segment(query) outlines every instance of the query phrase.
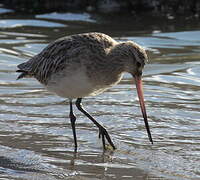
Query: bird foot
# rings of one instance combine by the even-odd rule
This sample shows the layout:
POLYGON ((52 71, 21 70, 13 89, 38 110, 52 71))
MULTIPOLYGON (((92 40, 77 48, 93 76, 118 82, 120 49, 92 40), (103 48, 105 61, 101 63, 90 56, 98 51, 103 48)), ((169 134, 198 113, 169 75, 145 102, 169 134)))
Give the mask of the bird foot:
POLYGON ((104 150, 109 149, 110 149, 108 145, 105 144, 105 137, 106 139, 110 145, 113 149, 114 151, 116 148, 113 143, 107 131, 104 127, 100 126, 99 129, 99 138, 102 138, 102 142, 104 150))

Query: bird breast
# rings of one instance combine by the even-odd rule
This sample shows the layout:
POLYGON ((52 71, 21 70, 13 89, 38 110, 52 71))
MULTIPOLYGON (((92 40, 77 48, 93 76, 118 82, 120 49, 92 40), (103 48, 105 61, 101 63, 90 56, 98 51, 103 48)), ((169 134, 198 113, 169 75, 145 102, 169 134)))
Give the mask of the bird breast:
POLYGON ((114 79, 114 76, 111 80, 108 75, 106 78, 105 74, 101 74, 101 75, 97 74, 93 74, 93 76, 89 75, 86 69, 84 68, 79 68, 74 71, 70 72, 66 69, 61 72, 54 74, 48 82, 46 86, 47 90, 56 94, 59 96, 72 99, 75 98, 79 98, 87 96, 92 95, 92 96, 97 95, 103 92, 115 84, 117 84, 121 79, 122 75, 117 75, 114 79))

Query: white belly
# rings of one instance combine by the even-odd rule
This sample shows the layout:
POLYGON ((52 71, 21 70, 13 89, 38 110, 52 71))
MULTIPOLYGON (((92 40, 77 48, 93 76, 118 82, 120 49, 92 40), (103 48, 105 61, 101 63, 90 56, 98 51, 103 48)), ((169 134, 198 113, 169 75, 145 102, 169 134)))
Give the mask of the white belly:
POLYGON ((48 83, 46 87, 48 91, 55 93, 60 96, 62 97, 69 98, 79 98, 84 97, 90 95, 95 95, 99 94, 103 92, 111 86, 102 86, 98 87, 93 85, 90 81, 86 74, 83 70, 79 70, 79 71, 68 74, 69 73, 65 73, 54 75, 48 83))

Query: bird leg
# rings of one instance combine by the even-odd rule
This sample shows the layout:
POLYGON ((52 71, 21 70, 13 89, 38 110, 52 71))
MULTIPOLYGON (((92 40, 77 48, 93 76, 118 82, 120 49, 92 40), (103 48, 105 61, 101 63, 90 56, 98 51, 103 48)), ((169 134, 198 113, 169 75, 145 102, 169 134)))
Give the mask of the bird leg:
POLYGON ((76 105, 78 109, 79 110, 91 120, 99 129, 99 137, 103 136, 102 137, 102 142, 104 150, 106 149, 105 144, 105 136, 108 142, 112 147, 114 149, 116 149, 106 129, 101 125, 82 107, 82 102, 81 104, 82 98, 78 98, 76 101, 76 105))
POLYGON ((70 111, 69 116, 71 123, 73 133, 74 141, 75 148, 74 150, 76 153, 77 149, 77 142, 76 133, 75 124, 76 118, 73 112, 73 109, 72 102, 70 99, 70 111))

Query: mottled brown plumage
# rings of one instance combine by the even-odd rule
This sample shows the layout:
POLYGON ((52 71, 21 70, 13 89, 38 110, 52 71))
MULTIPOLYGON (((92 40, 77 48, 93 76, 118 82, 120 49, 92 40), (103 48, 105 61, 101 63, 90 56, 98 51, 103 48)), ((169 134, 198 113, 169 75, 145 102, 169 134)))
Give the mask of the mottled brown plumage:
POLYGON ((70 72, 72 67, 75 70, 81 66, 85 65, 88 76, 94 77, 94 73, 98 73, 98 75, 102 76, 102 73, 98 71, 108 72, 115 71, 118 73, 129 71, 130 67, 134 65, 138 61, 143 67, 147 59, 145 51, 138 45, 130 41, 130 42, 119 43, 110 37, 104 34, 100 33, 84 33, 86 34, 81 34, 64 37, 59 39, 54 42, 50 43, 44 50, 37 55, 32 58, 28 61, 17 66, 19 69, 25 71, 30 75, 34 77, 43 84, 47 85, 49 80, 54 74, 59 72, 67 68, 70 72), (131 58, 130 63, 128 60, 131 58))
MULTIPOLYGON (((145 50, 137 44, 131 41, 123 42, 118 42, 107 35, 100 33, 84 33, 61 38, 51 43, 41 52, 26 62, 18 65, 19 70, 16 72, 21 72, 19 79, 27 76, 31 76, 35 78, 45 86, 48 90, 57 94, 63 97, 69 98, 71 103, 72 98, 78 98, 77 102, 81 102, 80 98, 90 95, 96 95, 101 93, 120 81, 124 72, 129 72, 135 77, 141 77, 142 70, 147 60, 147 56, 145 50)), ((113 143, 109 139, 109 135, 102 131, 101 127, 94 122, 89 115, 85 115, 88 117, 99 127, 103 140, 105 135, 110 144, 114 147, 113 143)), ((146 119, 146 125, 150 141, 152 141, 150 133, 148 129, 148 124, 146 119)), ((86 114, 80 107, 77 103, 79 110, 86 114)), ((73 112, 70 118, 73 119, 73 112)), ((105 149, 105 141, 103 143, 105 149)), ((140 80, 140 79, 138 79, 138 85, 140 80)), ((76 138, 74 133, 74 140, 76 138)), ((141 87, 138 88, 142 91, 141 87)))

